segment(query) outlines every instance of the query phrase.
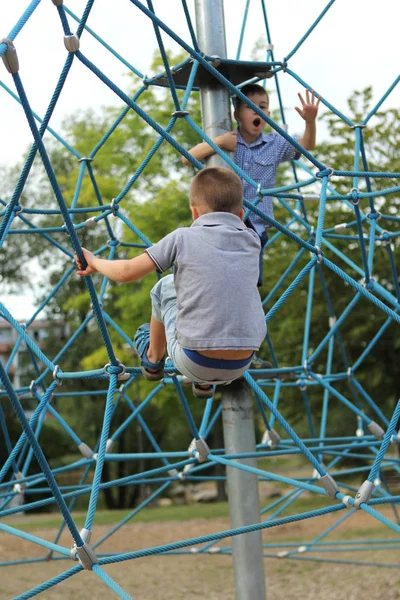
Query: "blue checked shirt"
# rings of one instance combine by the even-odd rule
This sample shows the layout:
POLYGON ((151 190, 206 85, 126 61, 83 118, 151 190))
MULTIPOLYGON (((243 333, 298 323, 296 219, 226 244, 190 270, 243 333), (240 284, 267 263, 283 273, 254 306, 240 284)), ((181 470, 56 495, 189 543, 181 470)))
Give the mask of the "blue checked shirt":
MULTIPOLYGON (((254 181, 264 189, 275 188, 276 174, 279 163, 292 160, 298 157, 298 151, 284 138, 278 134, 266 134, 262 133, 257 140, 250 144, 245 143, 238 130, 237 139, 237 144, 234 159, 235 163, 254 181)), ((254 202, 258 191, 242 178, 244 197, 247 201, 254 202)), ((269 216, 273 217, 273 211, 272 198, 265 196, 256 206, 269 216)), ((268 225, 261 217, 253 213, 250 220, 259 234, 263 232, 268 225)))

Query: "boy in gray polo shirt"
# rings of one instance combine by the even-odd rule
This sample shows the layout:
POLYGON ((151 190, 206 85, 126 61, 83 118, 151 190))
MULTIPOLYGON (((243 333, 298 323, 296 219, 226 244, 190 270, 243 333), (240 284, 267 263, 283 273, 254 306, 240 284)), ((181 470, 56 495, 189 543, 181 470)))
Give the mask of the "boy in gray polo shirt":
POLYGON ((174 266, 174 274, 161 278, 151 291, 152 311, 151 323, 140 326, 134 339, 141 362, 142 372, 147 379, 158 380, 164 376, 165 348, 179 372, 193 381, 193 391, 199 397, 210 397, 214 385, 229 383, 241 376, 250 365, 254 352, 259 348, 266 334, 265 317, 257 287, 260 241, 256 232, 246 227, 242 221, 244 213, 242 205, 243 190, 239 177, 226 168, 207 168, 199 172, 193 180, 190 192, 190 206, 193 218, 191 227, 180 228, 170 233, 139 256, 130 260, 107 260, 98 258, 87 250, 82 249, 88 265, 84 271, 79 264, 78 274, 83 276, 98 272, 115 281, 122 282, 136 281, 152 271, 163 272, 174 266))

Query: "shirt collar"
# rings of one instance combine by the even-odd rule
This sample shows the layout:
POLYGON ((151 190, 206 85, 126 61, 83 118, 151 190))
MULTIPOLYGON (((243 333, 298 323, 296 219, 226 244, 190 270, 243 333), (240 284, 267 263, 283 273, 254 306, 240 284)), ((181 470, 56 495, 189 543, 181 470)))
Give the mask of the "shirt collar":
POLYGON ((243 139, 241 135, 239 130, 237 130, 237 142, 242 144, 248 147, 252 147, 260 145, 264 143, 268 143, 270 139, 270 138, 267 133, 262 132, 257 139, 253 142, 249 144, 243 139))
POLYGON ((202 215, 194 221, 191 225, 191 227, 200 226, 207 226, 226 225, 234 227, 239 230, 243 230, 247 229, 246 225, 243 222, 238 216, 231 213, 223 212, 213 212, 202 215))

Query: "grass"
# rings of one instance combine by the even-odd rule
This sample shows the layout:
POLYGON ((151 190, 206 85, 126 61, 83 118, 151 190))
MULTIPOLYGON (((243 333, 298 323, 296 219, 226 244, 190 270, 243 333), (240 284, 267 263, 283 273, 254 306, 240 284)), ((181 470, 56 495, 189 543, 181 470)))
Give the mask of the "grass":
MULTIPOLYGON (((134 522, 138 523, 172 521, 187 521, 197 519, 211 519, 229 516, 229 508, 227 503, 213 503, 211 504, 174 505, 167 507, 152 507, 138 513, 134 518, 134 522)), ((14 526, 22 525, 25 531, 31 531, 36 529, 51 528, 58 528, 61 522, 60 517, 50 514, 32 516, 28 515, 15 517, 10 517, 5 520, 9 525, 14 526)), ((113 525, 118 523, 132 511, 126 510, 104 511, 101 510, 96 512, 94 523, 97 525, 113 525)), ((74 513, 74 520, 78 527, 83 527, 86 516, 85 512, 74 513)))

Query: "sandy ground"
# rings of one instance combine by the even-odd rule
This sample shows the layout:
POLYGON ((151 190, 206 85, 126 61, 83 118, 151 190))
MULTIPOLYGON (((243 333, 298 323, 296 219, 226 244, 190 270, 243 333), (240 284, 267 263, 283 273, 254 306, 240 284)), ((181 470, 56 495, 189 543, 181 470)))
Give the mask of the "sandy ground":
MULTIPOLYGON (((235 600, 232 559, 229 555, 192 555, 154 556, 129 561, 106 567, 106 571, 136 600, 235 600)), ((391 600, 400 599, 400 568, 361 566, 267 558, 264 562, 266 575, 268 600, 281 600, 293 597, 302 600, 328 600, 339 598, 350 600, 391 600)), ((101 550, 105 552, 130 551, 228 529, 229 522, 223 519, 129 525, 105 542, 101 550)), ((71 567, 74 563, 68 560, 28 564, 0 569, 0 600, 9 600, 71 567)), ((58 600, 70 598, 103 600, 118 597, 91 571, 83 571, 40 595, 40 598, 58 600)), ((336 518, 331 515, 323 519, 315 519, 269 530, 263 533, 263 541, 309 540, 323 531, 336 518)), ((28 542, 1 532, 0 537, 0 560, 14 560, 22 557, 30 558, 43 556, 48 551, 28 542)), ((352 530, 368 532, 368 537, 381 538, 385 530, 366 514, 358 513, 356 518, 345 522, 346 536, 350 536, 352 530)), ((368 551, 346 556, 354 560, 391 562, 400 565, 400 550, 387 550, 378 552, 368 551)), ((48 529, 43 531, 39 529, 31 533, 52 541, 56 531, 48 529)), ((93 542, 110 529, 104 526, 93 529, 93 542)), ((61 540, 61 545, 71 546, 71 534, 65 533, 61 540)), ((230 545, 229 539, 220 546, 230 545)), ((344 560, 346 555, 334 555, 344 560)), ((319 554, 331 559, 333 555, 319 554)))

